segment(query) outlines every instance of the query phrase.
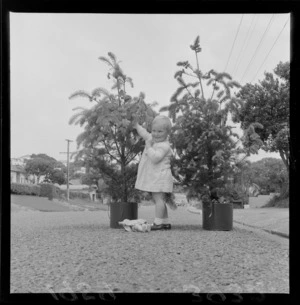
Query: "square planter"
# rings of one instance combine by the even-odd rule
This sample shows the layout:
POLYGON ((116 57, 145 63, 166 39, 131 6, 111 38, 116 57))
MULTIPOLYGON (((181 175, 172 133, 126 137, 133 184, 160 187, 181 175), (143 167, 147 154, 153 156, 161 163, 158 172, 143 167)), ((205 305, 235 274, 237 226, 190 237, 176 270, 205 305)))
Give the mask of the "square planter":
POLYGON ((233 203, 213 203, 209 204, 204 204, 202 210, 203 229, 208 230, 213 230, 228 231, 232 230, 233 226, 233 203))
POLYGON ((123 226, 119 225, 119 222, 124 220, 125 219, 133 220, 138 218, 138 203, 136 202, 128 202, 124 203, 116 202, 112 202, 109 204, 110 216, 110 227, 113 228, 123 228, 123 226))

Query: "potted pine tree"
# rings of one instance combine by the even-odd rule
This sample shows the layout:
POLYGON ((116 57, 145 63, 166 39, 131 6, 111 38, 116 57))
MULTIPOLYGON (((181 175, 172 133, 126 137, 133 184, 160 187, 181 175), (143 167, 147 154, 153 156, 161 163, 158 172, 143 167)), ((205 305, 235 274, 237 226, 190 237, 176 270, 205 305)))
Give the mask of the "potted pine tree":
POLYGON ((137 173, 137 157, 142 152, 144 143, 138 136, 133 126, 136 121, 145 125, 148 130, 156 113, 152 108, 157 103, 147 104, 145 101, 145 93, 140 93, 139 97, 133 97, 127 93, 127 85, 134 86, 131 78, 124 74, 114 54, 109 52, 107 57, 98 57, 111 68, 107 76, 113 83, 110 91, 103 88, 96 88, 91 93, 81 90, 74 92, 70 97, 70 99, 81 97, 88 98, 89 102, 94 102, 93 106, 89 108, 74 108, 73 110, 77 111, 71 118, 68 123, 84 125, 84 130, 77 138, 77 146, 82 146, 86 156, 91 162, 89 163, 92 167, 96 165, 107 186, 106 192, 113 200, 109 203, 110 219, 110 228, 120 228, 119 221, 126 219, 138 219, 138 212, 137 193, 134 188, 134 185, 137 173))
POLYGON ((237 120, 243 101, 232 94, 232 90, 240 88, 239 83, 233 80, 227 72, 219 73, 213 70, 203 74, 199 67, 198 55, 201 51, 199 35, 190 47, 194 51, 196 60, 196 69, 187 61, 178 62, 177 64, 181 69, 175 73, 175 78, 180 85, 171 98, 170 105, 160 109, 160 111, 169 111, 169 116, 173 121, 173 131, 170 139, 174 147, 175 157, 173 161, 174 175, 192 194, 197 194, 202 201, 203 228, 210 230, 231 230, 233 218, 231 197, 228 191, 229 178, 233 176, 238 160, 242 154, 248 155, 257 151, 262 143, 254 128, 263 126, 256 124, 251 124, 244 132, 242 137, 233 131, 234 127, 228 124, 230 116, 233 121, 237 120), (239 145, 247 141, 247 150, 239 145))

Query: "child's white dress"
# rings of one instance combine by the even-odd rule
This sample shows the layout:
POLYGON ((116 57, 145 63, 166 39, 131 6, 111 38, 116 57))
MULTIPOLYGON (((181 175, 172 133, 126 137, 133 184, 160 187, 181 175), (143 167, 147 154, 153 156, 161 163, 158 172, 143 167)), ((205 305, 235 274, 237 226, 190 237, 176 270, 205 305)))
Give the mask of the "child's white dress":
MULTIPOLYGON (((173 190, 173 179, 170 167, 170 159, 173 154, 169 141, 164 141, 162 142, 154 143, 150 148, 146 146, 143 152, 141 160, 139 164, 138 169, 137 179, 135 184, 135 188, 142 191, 153 192, 158 192, 171 193, 173 190)), ((151 141, 153 136, 144 129, 144 128, 138 125, 137 127, 137 131, 142 138, 146 141, 151 141)))

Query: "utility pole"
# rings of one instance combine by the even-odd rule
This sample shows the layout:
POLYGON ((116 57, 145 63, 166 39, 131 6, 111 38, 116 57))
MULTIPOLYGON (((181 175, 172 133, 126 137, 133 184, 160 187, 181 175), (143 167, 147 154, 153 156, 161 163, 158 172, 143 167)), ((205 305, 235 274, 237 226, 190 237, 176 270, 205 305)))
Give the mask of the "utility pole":
POLYGON ((70 142, 74 142, 72 140, 66 139, 67 143, 67 152, 60 152, 63 153, 67 153, 67 201, 69 201, 69 154, 70 154, 69 150, 69 146, 70 142))

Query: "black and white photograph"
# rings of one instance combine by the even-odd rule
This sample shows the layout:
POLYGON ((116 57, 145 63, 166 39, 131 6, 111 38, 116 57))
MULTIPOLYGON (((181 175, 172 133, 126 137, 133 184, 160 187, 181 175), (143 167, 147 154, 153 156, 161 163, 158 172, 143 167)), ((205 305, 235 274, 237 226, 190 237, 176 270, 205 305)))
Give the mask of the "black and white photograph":
POLYGON ((10 294, 49 294, 53 301, 99 300, 116 301, 122 293, 179 294, 191 295, 194 302, 201 302, 204 294, 209 301, 228 302, 242 302, 244 294, 254 295, 254 302, 261 302, 269 294, 289 295, 290 290, 289 232, 290 224, 289 201, 290 142, 290 78, 292 13, 259 13, 97 13, 9 12, 10 126, 10 294))

